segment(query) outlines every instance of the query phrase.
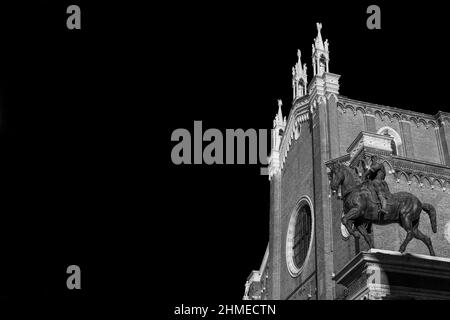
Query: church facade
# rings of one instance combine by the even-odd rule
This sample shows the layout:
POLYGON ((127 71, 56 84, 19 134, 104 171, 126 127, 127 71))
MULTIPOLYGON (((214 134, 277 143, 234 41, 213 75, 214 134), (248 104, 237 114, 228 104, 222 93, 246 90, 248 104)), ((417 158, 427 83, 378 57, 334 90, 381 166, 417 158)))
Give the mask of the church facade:
POLYGON ((317 24, 318 32, 312 47, 312 78, 308 83, 306 63, 302 65, 300 50, 298 60, 292 71, 293 101, 288 117, 282 115, 281 100, 273 124, 271 154, 269 160, 270 198, 270 233, 268 246, 259 269, 251 272, 245 285, 244 299, 282 299, 307 300, 412 298, 411 299, 445 299, 450 298, 441 288, 450 282, 450 114, 445 112, 431 115, 355 100, 339 94, 339 75, 330 72, 331 67, 328 41, 322 41, 321 24, 317 24), (431 238, 437 257, 430 257, 427 247, 420 241, 413 238, 404 254, 397 253, 406 233, 398 224, 373 225, 371 235, 376 249, 370 249, 362 239, 352 238, 341 222, 343 210, 339 195, 331 192, 327 164, 334 161, 350 166, 373 155, 377 155, 386 168, 386 181, 392 193, 404 191, 414 194, 422 201, 433 205, 437 213, 437 232, 433 233, 428 216, 422 212, 419 229, 431 238), (425 280, 415 281, 421 274, 425 280))

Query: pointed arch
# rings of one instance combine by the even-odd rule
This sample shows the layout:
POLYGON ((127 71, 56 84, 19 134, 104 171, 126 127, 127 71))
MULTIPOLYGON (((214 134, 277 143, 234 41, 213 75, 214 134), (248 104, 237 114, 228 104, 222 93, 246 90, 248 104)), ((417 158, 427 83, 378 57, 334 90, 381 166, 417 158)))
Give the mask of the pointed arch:
POLYGON ((356 112, 361 111, 361 112, 363 115, 367 113, 365 109, 363 107, 359 106, 357 107, 356 108, 356 112))
POLYGON ((387 172, 389 172, 389 173, 393 171, 393 167, 387 160, 383 160, 383 162, 382 162, 387 172))
POLYGON ((402 171, 399 176, 398 178, 399 182, 402 182, 407 183, 409 181, 408 177, 406 173, 402 171))
POLYGON ((444 180, 443 183, 443 189, 448 189, 450 186, 450 181, 448 180, 444 180))
POLYGON ((413 117, 411 117, 409 118, 410 122, 415 123, 413 124, 417 126, 415 127, 419 127, 419 124, 417 118, 413 117))
POLYGON ((391 123, 392 121, 392 116, 389 112, 385 111, 387 112, 384 112, 384 116, 386 116, 391 123))
POLYGON ((399 122, 401 119, 401 115, 397 113, 394 113, 392 116, 392 118, 399 122))
POLYGON ((437 178, 433 179, 433 186, 436 188, 443 188, 444 186, 441 180, 437 178))
POLYGON ((383 115, 381 111, 377 110, 374 112, 375 116, 379 118, 379 120, 384 121, 383 115))
POLYGON ((431 120, 428 121, 428 126, 434 128, 438 127, 437 126, 437 123, 435 121, 431 120))
POLYGON ((419 125, 422 124, 426 127, 427 127, 427 122, 423 119, 419 119, 418 122, 419 125))
POLYGON ((355 113, 355 108, 350 104, 346 104, 345 107, 344 112, 346 112, 346 109, 350 109, 353 113, 354 115, 355 113))
POLYGON ((411 184, 413 184, 417 186, 418 187, 420 183, 420 177, 418 175, 414 174, 412 174, 410 178, 411 184))
POLYGON ((423 186, 427 188, 431 188, 432 184, 432 183, 428 177, 423 177, 421 182, 423 186))

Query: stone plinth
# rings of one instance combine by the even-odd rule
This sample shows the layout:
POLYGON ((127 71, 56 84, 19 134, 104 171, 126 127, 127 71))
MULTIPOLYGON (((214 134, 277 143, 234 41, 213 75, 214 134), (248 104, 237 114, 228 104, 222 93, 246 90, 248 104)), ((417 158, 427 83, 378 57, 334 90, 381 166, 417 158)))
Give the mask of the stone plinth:
POLYGON ((345 294, 336 298, 348 300, 391 300, 410 299, 414 300, 437 299, 450 299, 450 258, 433 257, 425 255, 409 254, 401 254, 397 252, 384 250, 372 249, 367 252, 361 252, 337 273, 333 279, 338 283, 346 287, 345 294))

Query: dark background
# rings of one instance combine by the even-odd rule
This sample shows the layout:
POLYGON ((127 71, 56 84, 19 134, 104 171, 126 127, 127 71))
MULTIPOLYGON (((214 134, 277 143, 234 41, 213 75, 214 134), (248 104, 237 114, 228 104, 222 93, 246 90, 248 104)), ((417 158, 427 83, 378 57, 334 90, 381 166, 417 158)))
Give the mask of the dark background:
POLYGON ((61 298, 70 301, 93 301, 135 295, 146 280, 144 274, 143 232, 139 232, 140 222, 149 212, 137 205, 136 199, 146 193, 139 184, 145 180, 138 154, 143 146, 135 138, 143 129, 132 124, 136 107, 151 107, 136 93, 149 83, 144 79, 138 79, 144 60, 138 58, 142 36, 145 30, 132 23, 128 13, 132 8, 98 2, 96 7, 87 2, 75 1, 81 8, 81 30, 67 30, 66 25, 68 1, 31 1, 2 4, 0 8, 1 78, 0 177, 0 297, 12 300, 25 298, 51 301, 61 298), (81 267, 81 290, 68 290, 66 286, 66 268, 73 263, 81 267))
POLYGON ((25 296, 33 298, 58 297, 88 299, 127 297, 155 294, 162 298, 180 302, 211 302, 242 298, 245 280, 251 271, 259 268, 268 242, 269 220, 269 180, 259 175, 260 165, 174 165, 171 161, 171 133, 179 127, 193 132, 193 120, 202 120, 204 129, 270 129, 277 109, 276 99, 284 99, 283 114, 288 115, 291 99, 291 69, 297 59, 297 49, 302 49, 302 62, 308 64, 308 80, 312 78, 311 45, 317 33, 315 22, 323 22, 322 37, 330 42, 330 71, 341 75, 340 93, 355 99, 434 114, 439 110, 447 111, 447 11, 439 4, 415 5, 408 2, 393 4, 374 2, 381 7, 381 30, 368 30, 366 9, 372 2, 345 3, 305 2, 282 6, 257 3, 253 5, 229 4, 168 3, 165 7, 126 2, 39 1, 27 3, 2 4, 0 10, 0 99, 1 115, 0 138, 0 255, 0 296, 9 299, 25 296), (66 267, 77 263, 82 269, 82 290, 77 292, 66 290, 66 267), (66 7, 71 4, 81 5, 82 30, 66 29, 66 7))

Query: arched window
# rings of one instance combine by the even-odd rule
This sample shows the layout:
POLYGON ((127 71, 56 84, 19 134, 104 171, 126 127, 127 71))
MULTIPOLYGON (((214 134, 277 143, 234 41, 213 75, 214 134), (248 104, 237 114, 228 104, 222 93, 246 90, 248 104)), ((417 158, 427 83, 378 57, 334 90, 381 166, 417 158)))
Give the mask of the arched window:
POLYGON ((324 56, 323 55, 320 57, 319 64, 319 75, 322 75, 325 71, 326 73, 326 60, 324 56))
POLYGON ((299 82, 298 87, 298 95, 300 96, 304 96, 306 92, 305 87, 305 85, 303 80, 302 78, 299 82))
POLYGON ((401 155, 401 150, 402 141, 399 134, 393 129, 389 127, 382 127, 384 128, 380 128, 377 132, 379 134, 386 135, 392 137, 393 139, 391 142, 391 147, 393 156, 394 155, 401 155))

